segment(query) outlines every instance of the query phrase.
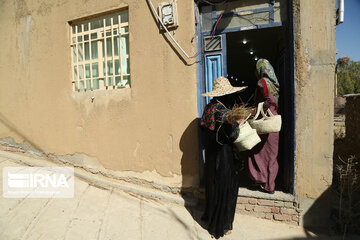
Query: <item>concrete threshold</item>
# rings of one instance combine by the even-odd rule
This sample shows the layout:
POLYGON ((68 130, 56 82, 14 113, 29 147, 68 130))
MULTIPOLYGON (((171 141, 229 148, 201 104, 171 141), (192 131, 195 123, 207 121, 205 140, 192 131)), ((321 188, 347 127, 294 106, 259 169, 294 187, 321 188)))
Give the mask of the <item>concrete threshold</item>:
MULTIPOLYGON (((79 178, 87 182, 91 185, 97 187, 105 189, 117 189, 128 193, 136 197, 150 199, 161 202, 165 202, 172 203, 183 206, 193 206, 197 205, 198 201, 197 199, 186 196, 164 192, 155 189, 142 187, 138 185, 119 180, 106 177, 100 174, 95 174, 78 167, 74 167, 74 175, 79 178)), ((35 167, 59 167, 64 166, 68 167, 68 165, 54 163, 47 159, 40 159, 21 155, 13 153, 0 150, 0 157, 2 157, 24 165, 35 167)))
POLYGON ((266 192, 255 191, 244 188, 239 188, 238 195, 240 197, 249 197, 261 199, 275 200, 292 202, 295 201, 295 197, 291 194, 282 192, 283 191, 275 191, 275 193, 274 194, 264 193, 266 192))

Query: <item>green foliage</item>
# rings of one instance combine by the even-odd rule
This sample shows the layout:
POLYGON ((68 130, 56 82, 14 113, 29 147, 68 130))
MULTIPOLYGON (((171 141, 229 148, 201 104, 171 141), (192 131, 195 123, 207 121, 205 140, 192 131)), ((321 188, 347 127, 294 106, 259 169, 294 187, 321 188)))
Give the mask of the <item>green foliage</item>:
POLYGON ((343 57, 338 59, 337 70, 338 95, 342 95, 354 93, 360 93, 360 62, 356 62, 352 61, 346 57, 343 57))

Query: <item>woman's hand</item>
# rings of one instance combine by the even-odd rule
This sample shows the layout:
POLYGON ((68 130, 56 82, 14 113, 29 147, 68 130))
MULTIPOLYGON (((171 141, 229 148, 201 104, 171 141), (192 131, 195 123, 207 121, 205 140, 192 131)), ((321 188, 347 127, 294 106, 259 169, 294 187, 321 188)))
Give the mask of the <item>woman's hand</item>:
POLYGON ((254 117, 256 115, 257 109, 258 108, 253 108, 249 111, 251 111, 251 117, 254 117))

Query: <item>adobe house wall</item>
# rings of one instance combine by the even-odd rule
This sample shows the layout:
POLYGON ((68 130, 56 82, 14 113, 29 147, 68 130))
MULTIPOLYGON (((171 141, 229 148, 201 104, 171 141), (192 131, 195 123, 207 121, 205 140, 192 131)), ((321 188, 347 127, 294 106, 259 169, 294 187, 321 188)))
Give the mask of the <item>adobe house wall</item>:
MULTIPOLYGON (((97 1, 48 1, 22 0, 13 1, 7 0, 0 3, 0 41, 4 47, 0 56, 0 139, 3 143, 14 144, 26 143, 33 148, 58 156, 64 161, 72 162, 79 165, 124 172, 175 187, 199 186, 197 122, 197 93, 196 64, 194 60, 185 60, 166 36, 161 35, 146 1, 129 0, 120 2, 111 0, 97 1), (71 77, 70 34, 68 21, 127 7, 129 8, 130 58, 131 88, 107 91, 73 92, 71 77)), ((296 174, 295 190, 298 201, 305 214, 310 213, 326 218, 328 198, 326 194, 332 180, 334 74, 335 70, 335 0, 293 0, 294 21, 296 112, 296 174), (323 201, 322 208, 312 210, 318 201, 323 201)), ((179 26, 172 34, 190 55, 195 52, 193 2, 177 1, 178 6, 179 26)), ((161 1, 153 0, 155 7, 161 1)), ((309 224, 313 217, 306 217, 309 224)))
POLYGON ((332 182, 332 176, 333 164, 332 160, 333 148, 333 122, 334 86, 336 55, 336 28, 335 24, 336 12, 336 0, 331 0, 293 0, 294 18, 295 62, 296 116, 296 176, 295 191, 300 203, 300 208, 304 209, 304 225, 321 225, 328 221, 330 204, 331 204, 329 189, 332 182))
MULTIPOLYGON (((171 186, 198 186, 198 165, 197 130, 195 119, 197 115, 197 104, 196 65, 193 60, 187 61, 173 49, 173 44, 168 42, 168 38, 160 33, 150 8, 145 1, 132 0, 122 1, 107 0, 99 1, 82 0, 78 1, 64 0, 51 1, 25 0, 8 0, 0 2, 0 40, 2 47, 0 58, 0 138, 4 143, 15 144, 25 143, 35 149, 39 149, 47 153, 62 157, 63 161, 76 162, 80 165, 137 173, 142 173, 150 179, 155 179, 171 186), (70 47, 70 29, 68 21, 127 7, 129 11, 129 27, 131 88, 103 91, 73 92, 70 47)), ((178 7, 179 27, 171 33, 190 55, 195 53, 194 28, 193 1, 177 1, 178 7)), ((152 0, 155 6, 162 1, 152 0)))

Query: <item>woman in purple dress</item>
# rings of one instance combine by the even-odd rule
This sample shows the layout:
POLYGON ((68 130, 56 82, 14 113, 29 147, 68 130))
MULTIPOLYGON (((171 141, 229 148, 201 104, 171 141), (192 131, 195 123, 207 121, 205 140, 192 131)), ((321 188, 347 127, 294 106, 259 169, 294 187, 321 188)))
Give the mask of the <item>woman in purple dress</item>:
MULTIPOLYGON (((261 142, 254 147, 249 153, 248 162, 250 178, 253 180, 256 185, 261 187, 261 190, 272 194, 275 190, 275 181, 278 171, 279 166, 278 163, 279 135, 279 131, 275 133, 272 133, 260 135, 261 142)), ((256 72, 258 79, 255 95, 255 101, 256 107, 259 102, 264 102, 264 111, 270 109, 273 114, 277 116, 279 92, 279 83, 272 67, 268 60, 264 59, 258 59, 256 66, 256 72)))

